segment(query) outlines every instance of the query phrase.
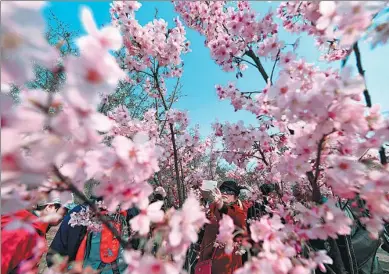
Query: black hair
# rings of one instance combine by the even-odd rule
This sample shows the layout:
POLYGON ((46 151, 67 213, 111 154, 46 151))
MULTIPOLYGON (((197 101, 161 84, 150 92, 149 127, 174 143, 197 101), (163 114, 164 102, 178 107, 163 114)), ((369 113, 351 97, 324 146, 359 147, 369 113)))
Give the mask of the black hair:
POLYGON ((55 204, 51 204, 37 205, 35 208, 35 210, 40 211, 44 210, 47 206, 52 205, 54 205, 55 209, 58 210, 61 208, 61 204, 57 203, 53 203, 55 204))
POLYGON ((99 202, 103 201, 103 196, 96 196, 92 195, 90 198, 91 201, 95 202, 99 202))
POLYGON ((220 186, 220 190, 222 191, 223 189, 232 191, 236 197, 238 197, 241 189, 243 189, 243 187, 238 186, 238 185, 235 181, 231 180, 225 180, 220 186))
POLYGON ((274 184, 264 184, 260 186, 260 189, 263 195, 267 195, 272 192, 275 191, 275 187, 274 184))
POLYGON ((164 197, 160 194, 155 194, 154 196, 154 200, 156 200, 163 201, 164 199, 164 197))

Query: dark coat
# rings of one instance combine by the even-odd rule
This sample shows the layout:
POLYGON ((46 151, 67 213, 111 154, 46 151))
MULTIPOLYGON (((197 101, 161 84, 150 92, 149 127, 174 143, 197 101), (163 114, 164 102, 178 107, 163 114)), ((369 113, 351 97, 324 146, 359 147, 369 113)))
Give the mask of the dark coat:
POLYGON ((75 212, 79 212, 85 207, 82 205, 78 205, 69 212, 64 218, 50 246, 46 257, 48 268, 53 264, 52 257, 53 255, 58 253, 62 256, 69 256, 69 263, 75 260, 77 252, 82 241, 86 234, 87 230, 86 226, 77 226, 71 227, 69 224, 71 214, 75 212))

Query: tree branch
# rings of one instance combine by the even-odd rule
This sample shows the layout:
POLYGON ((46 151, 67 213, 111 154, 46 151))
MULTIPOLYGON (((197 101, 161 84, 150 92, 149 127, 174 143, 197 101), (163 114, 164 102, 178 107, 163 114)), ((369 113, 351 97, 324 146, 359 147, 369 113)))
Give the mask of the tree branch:
POLYGON ((382 165, 386 165, 388 162, 388 160, 386 156, 386 153, 384 145, 382 145, 379 151, 380 159, 380 161, 382 165))
POLYGON ((263 92, 261 91, 253 91, 249 92, 241 92, 242 95, 246 95, 247 94, 249 96, 253 94, 259 94, 263 92))
POLYGON ((321 195, 320 188, 317 182, 320 174, 320 162, 322 150, 322 146, 324 142, 326 136, 328 136, 329 135, 324 135, 320 140, 318 146, 318 150, 315 165, 315 174, 311 171, 307 172, 307 176, 312 188, 312 200, 317 203, 321 203, 321 195))
POLYGON ((259 148, 261 147, 258 147, 258 150, 262 158, 262 159, 266 166, 269 166, 269 163, 267 161, 263 151, 259 148))
MULTIPOLYGON (((176 83, 175 87, 173 91, 171 100, 169 106, 168 105, 167 110, 165 106, 165 111, 166 111, 170 110, 174 102, 174 98, 176 94, 180 87, 180 78, 179 78, 176 83)), ((165 119, 162 125, 159 137, 161 137, 166 124, 166 119, 165 119)))
POLYGON ((356 64, 359 74, 363 77, 365 84, 365 88, 363 93, 366 101, 366 105, 369 107, 373 106, 372 105, 371 98, 367 88, 365 77, 365 72, 362 66, 361 56, 360 51, 358 46, 358 42, 357 42, 353 45, 353 49, 355 54, 356 60, 356 64))
MULTIPOLYGON (((178 194, 179 202, 179 207, 182 207, 183 203, 183 199, 179 171, 178 160, 178 156, 175 138, 174 128, 172 123, 169 123, 170 134, 171 136, 171 140, 173 148, 173 152, 175 169, 176 185, 178 194)), ((156 88, 160 95, 165 111, 168 111, 169 109, 162 92, 161 88, 159 84, 158 74, 159 66, 157 66, 153 76, 156 88)))
POLYGON ((278 51, 275 62, 274 62, 271 73, 270 80, 271 84, 273 83, 272 78, 273 80, 273 76, 275 69, 276 65, 280 58, 280 54, 281 50, 278 50, 278 51))
POLYGON ((254 62, 255 63, 258 70, 262 76, 264 80, 266 83, 267 85, 269 78, 264 68, 261 63, 260 59, 256 55, 252 49, 251 49, 247 51, 246 50, 245 55, 246 55, 250 57, 254 62))
POLYGON ((258 69, 259 69, 257 65, 243 58, 239 57, 234 57, 234 59, 236 59, 240 61, 245 62, 257 68, 258 69))

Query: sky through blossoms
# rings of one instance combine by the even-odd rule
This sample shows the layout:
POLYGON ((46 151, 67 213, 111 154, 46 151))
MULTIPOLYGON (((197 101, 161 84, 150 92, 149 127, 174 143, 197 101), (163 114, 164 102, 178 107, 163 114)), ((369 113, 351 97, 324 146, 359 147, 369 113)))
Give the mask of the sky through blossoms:
MULTIPOLYGON (((224 83, 235 80, 240 91, 251 91, 264 89, 264 82, 258 78, 257 71, 251 68, 245 71, 242 79, 237 80, 234 73, 225 73, 210 57, 210 50, 204 46, 204 38, 197 32, 186 27, 187 37, 191 44, 190 46, 191 52, 183 56, 185 66, 182 80, 183 88, 182 92, 184 96, 174 107, 179 109, 188 110, 190 118, 190 125, 199 124, 201 135, 205 136, 211 133, 211 124, 217 119, 221 122, 235 122, 242 120, 247 124, 251 123, 256 124, 256 119, 253 115, 245 111, 234 112, 228 100, 224 101, 219 100, 215 91, 215 84, 224 83)), ((389 87, 382 85, 386 76, 387 66, 387 59, 383 56, 389 56, 389 47, 378 46, 373 52, 368 44, 360 43, 363 65, 366 72, 367 85, 373 101, 380 104, 383 111, 389 112, 389 87)), ((80 8, 85 5, 92 9, 97 25, 110 24, 109 2, 51 2, 44 12, 47 18, 49 7, 59 19, 70 25, 71 29, 79 31, 80 35, 85 34, 79 19, 80 8)), ((142 25, 153 19, 156 9, 158 9, 157 17, 165 19, 172 27, 173 19, 178 16, 170 1, 142 2, 142 6, 137 12, 137 18, 142 25)), ((326 62, 317 62, 320 55, 314 45, 313 38, 302 34, 297 51, 300 56, 320 67, 328 67, 326 62)), ((275 10, 279 2, 259 2, 252 3, 252 7, 263 15, 271 8, 275 10)), ((287 43, 294 43, 299 36, 287 33, 282 27, 279 38, 287 43)), ((273 64, 271 61, 262 60, 266 71, 270 72, 273 64)), ((331 67, 340 68, 339 62, 332 62, 331 67)), ((355 65, 355 59, 353 54, 348 63, 355 65)))

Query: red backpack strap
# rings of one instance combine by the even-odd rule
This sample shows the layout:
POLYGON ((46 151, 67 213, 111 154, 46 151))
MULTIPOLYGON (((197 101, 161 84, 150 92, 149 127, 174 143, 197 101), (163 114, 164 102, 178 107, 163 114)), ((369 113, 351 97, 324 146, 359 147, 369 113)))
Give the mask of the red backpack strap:
MULTIPOLYGON (((108 228, 104 224, 103 227, 101 234, 100 247, 100 257, 103 263, 109 264, 115 261, 118 257, 120 247, 120 243, 119 241, 108 228)), ((110 222, 116 229, 120 234, 122 230, 122 226, 121 222, 110 222)), ((121 212, 121 215, 126 216, 127 212, 121 212)))
POLYGON ((83 263, 86 249, 88 234, 87 232, 83 239, 80 245, 76 255, 75 261, 83 263))
POLYGON ((127 211, 125 210, 123 211, 121 211, 120 214, 126 218, 127 216, 127 211))

